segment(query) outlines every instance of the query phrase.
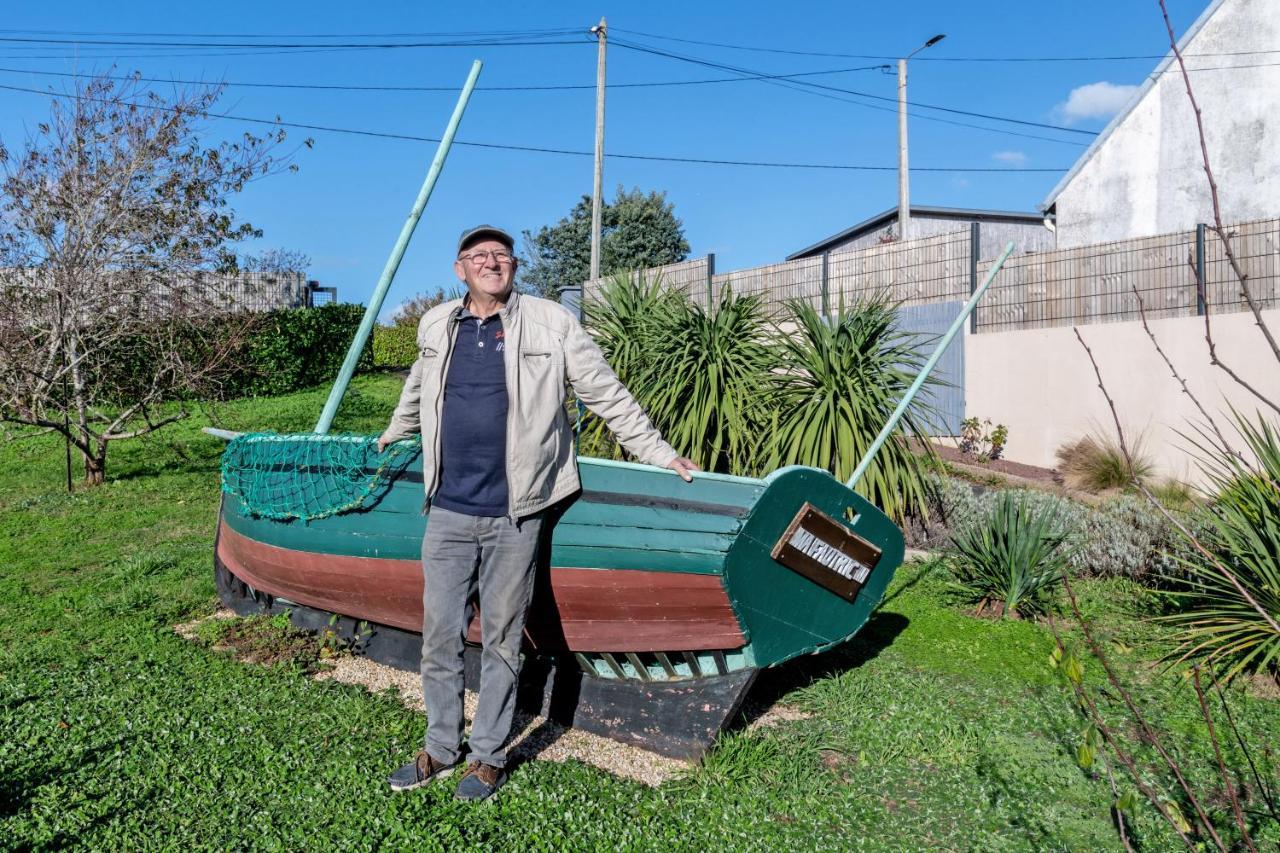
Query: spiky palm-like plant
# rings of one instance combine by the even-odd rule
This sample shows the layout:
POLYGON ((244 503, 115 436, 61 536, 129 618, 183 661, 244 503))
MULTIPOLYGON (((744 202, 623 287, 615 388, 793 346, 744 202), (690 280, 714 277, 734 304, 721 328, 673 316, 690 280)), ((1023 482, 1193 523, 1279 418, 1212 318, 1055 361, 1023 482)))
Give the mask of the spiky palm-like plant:
POLYGON ((1007 490, 1001 493, 989 515, 953 533, 952 542, 957 552, 951 566, 956 582, 977 604, 977 614, 1016 618, 1044 611, 1049 591, 1060 581, 1069 556, 1065 547, 1068 540, 1050 505, 1035 510, 1023 495, 1007 490))
MULTIPOLYGON (((660 281, 643 282, 633 277, 615 277, 587 310, 588 322, 612 366, 667 440, 706 470, 740 474, 759 474, 764 401, 762 394, 775 361, 767 338, 768 326, 758 297, 738 297, 727 287, 712 310, 705 310, 685 295, 663 287, 660 281)), ((604 424, 592 415, 585 430, 593 437, 604 434, 604 424)))
MULTIPOLYGON (((918 340, 897 330, 895 306, 884 298, 873 298, 842 309, 826 318, 805 301, 789 302, 791 330, 779 328, 782 368, 772 376, 770 402, 776 409, 775 422, 770 426, 769 466, 800 464, 825 469, 842 481, 846 481, 917 375, 926 358, 917 351, 918 340)), ((934 412, 928 401, 917 397, 858 485, 858 491, 899 522, 909 515, 926 513, 926 492, 923 461, 907 446, 907 434, 925 435, 934 412)))
POLYGON ((1237 417, 1237 427, 1256 462, 1248 462, 1225 448, 1210 449, 1205 466, 1217 496, 1197 510, 1200 542, 1217 558, 1212 561, 1195 552, 1182 560, 1188 590, 1180 594, 1182 608, 1164 619, 1178 626, 1176 660, 1204 660, 1216 665, 1227 680, 1241 673, 1265 672, 1280 679, 1280 531, 1280 435, 1272 424, 1260 419, 1256 424, 1237 417))

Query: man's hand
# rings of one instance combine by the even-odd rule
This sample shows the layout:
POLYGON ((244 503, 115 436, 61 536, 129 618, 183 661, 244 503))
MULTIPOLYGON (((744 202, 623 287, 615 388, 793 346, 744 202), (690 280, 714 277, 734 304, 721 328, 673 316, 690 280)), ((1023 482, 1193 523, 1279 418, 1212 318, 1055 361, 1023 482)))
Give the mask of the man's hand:
POLYGON ((692 482, 691 472, 697 471, 701 471, 700 467, 690 459, 683 457, 677 457, 668 464, 668 468, 675 471, 687 482, 692 482))
POLYGON ((388 440, 386 433, 385 433, 378 438, 377 447, 379 453, 385 452, 386 447, 394 441, 388 440))

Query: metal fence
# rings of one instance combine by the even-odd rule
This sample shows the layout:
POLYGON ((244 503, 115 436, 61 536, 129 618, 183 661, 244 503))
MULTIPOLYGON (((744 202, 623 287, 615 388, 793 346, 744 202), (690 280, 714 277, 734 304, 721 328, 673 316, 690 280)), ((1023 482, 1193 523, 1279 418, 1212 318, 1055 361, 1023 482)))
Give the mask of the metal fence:
MULTIPOLYGON (((1007 261, 971 320, 971 332, 1000 331, 1139 319, 1139 301, 1150 319, 1247 310, 1242 291, 1217 234, 1203 225, 1195 230, 1075 248, 1013 255, 1007 261), (1205 282, 1206 299, 1197 298, 1197 269, 1205 282)), ((714 255, 644 271, 646 277, 661 275, 663 282, 709 307, 727 288, 740 295, 759 294, 770 316, 782 317, 787 301, 802 299, 825 313, 875 294, 907 306, 966 299, 995 261, 975 261, 981 241, 981 224, 974 223, 967 229, 935 236, 716 274, 714 255)), ((1280 218, 1229 225, 1224 229, 1256 302, 1263 308, 1280 307, 1280 218)), ((589 297, 599 289, 599 279, 584 284, 589 297)))
MULTIPOLYGON (((714 253, 704 257, 647 269, 641 272, 647 281, 660 277, 665 286, 682 291, 698 302, 705 304, 708 296, 709 281, 714 269, 714 253)), ((588 300, 598 297, 600 289, 608 277, 594 278, 583 283, 582 290, 584 298, 588 300)))
POLYGON ((311 286, 304 273, 285 273, 243 272, 235 275, 200 275, 191 280, 191 286, 199 291, 204 301, 225 311, 266 311, 287 308, 306 307, 311 304, 311 286))
MULTIPOLYGON (((976 312, 975 331, 998 331, 1138 320, 1141 308, 1150 319, 1247 310, 1242 290, 1216 233, 1202 225, 1195 230, 1042 253, 1016 256, 1009 258, 976 312), (1205 300, 1198 299, 1197 270, 1205 282, 1205 300)), ((1233 251, 1246 275, 1251 294, 1261 307, 1280 307, 1280 219, 1240 223, 1224 228, 1233 251)), ((979 263, 978 275, 985 275, 992 262, 979 263)))

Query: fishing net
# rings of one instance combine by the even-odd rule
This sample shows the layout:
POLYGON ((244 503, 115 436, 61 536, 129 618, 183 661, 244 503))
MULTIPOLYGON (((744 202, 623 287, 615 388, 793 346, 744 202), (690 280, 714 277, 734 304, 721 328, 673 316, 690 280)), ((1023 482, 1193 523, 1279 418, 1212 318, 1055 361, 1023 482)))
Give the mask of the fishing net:
POLYGON ((395 478, 418 456, 421 449, 420 436, 394 443, 381 453, 377 449, 378 436, 341 434, 281 434, 261 432, 241 434, 230 441, 223 455, 221 468, 223 492, 238 499, 245 511, 256 516, 278 520, 300 519, 307 521, 371 507, 387 492, 395 478))

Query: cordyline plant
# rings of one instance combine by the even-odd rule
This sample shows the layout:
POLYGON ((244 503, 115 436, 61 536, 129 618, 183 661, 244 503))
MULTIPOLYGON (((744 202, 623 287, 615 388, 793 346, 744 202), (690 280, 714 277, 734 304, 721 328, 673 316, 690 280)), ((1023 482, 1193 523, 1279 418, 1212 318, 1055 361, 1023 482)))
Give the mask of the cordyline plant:
MULTIPOLYGON (((899 330, 896 305, 880 296, 840 307, 834 315, 824 316, 803 299, 788 303, 790 329, 777 328, 779 366, 769 377, 770 405, 775 413, 768 432, 769 468, 795 463, 821 468, 846 482, 924 365, 917 337, 899 330)), ((899 430, 884 444, 859 483, 858 491, 900 523, 909 515, 921 516, 927 512, 923 459, 908 446, 908 435, 928 435, 928 426, 938 415, 925 396, 917 396, 903 417, 899 430)))
MULTIPOLYGON (((1280 413, 1280 403, 1265 396, 1216 352, 1207 286, 1193 263, 1199 297, 1205 305, 1204 328, 1210 363, 1260 403, 1256 424, 1237 415, 1235 423, 1249 453, 1235 447, 1168 357, 1148 325, 1140 294, 1135 291, 1145 331, 1172 375, 1204 418, 1202 462, 1218 492, 1193 528, 1169 512, 1139 477, 1131 484, 1179 530, 1189 551, 1190 591, 1188 606, 1173 619, 1180 626, 1174 660, 1192 664, 1187 674, 1212 746, 1218 777, 1214 786, 1200 786, 1185 772, 1177 750, 1168 745, 1136 701, 1093 625, 1081 612, 1068 576, 1062 576, 1072 613, 1083 635, 1086 649, 1105 677, 1106 689, 1090 688, 1081 664, 1056 626, 1054 662, 1064 673, 1088 724, 1078 750, 1081 766, 1087 769, 1099 755, 1116 796, 1112 815, 1123 844, 1131 850, 1129 817, 1141 795, 1189 849, 1257 849, 1253 836, 1264 823, 1280 821, 1275 792, 1255 762, 1223 692, 1221 681, 1246 671, 1277 678, 1276 650, 1280 640, 1280 595, 1277 591, 1280 551, 1280 442, 1268 418, 1280 413), (1221 744, 1229 734, 1244 759, 1244 766, 1228 766, 1221 744), (1111 758, 1137 790, 1121 793, 1111 758), (1206 681, 1221 703, 1222 715, 1211 712, 1206 681), (1127 729, 1138 741, 1123 736, 1127 729)), ((1265 319, 1224 227, 1200 109, 1163 0, 1159 0, 1164 22, 1194 116, 1213 212, 1209 229, 1220 240, 1230 269, 1259 332, 1280 368, 1280 346, 1265 319)), ((1077 328, 1075 334, 1088 356, 1113 418, 1118 443, 1131 472, 1135 458, 1094 354, 1077 328)))
MULTIPOLYGON (((708 311, 685 294, 664 286, 660 278, 647 280, 641 275, 619 274, 606 281, 599 296, 585 302, 586 321, 617 374, 668 440, 706 470, 740 474, 758 474, 763 428, 764 396, 775 360, 768 338, 768 328, 759 297, 736 295, 727 287, 708 311)), ((585 421, 584 436, 597 442, 603 434, 603 423, 592 415, 585 421)))
POLYGON ((209 393, 252 322, 210 324, 209 316, 227 311, 226 300, 201 282, 201 274, 235 270, 234 242, 261 233, 235 216, 228 199, 253 180, 291 166, 273 153, 284 139, 283 130, 206 147, 199 140, 199 123, 220 92, 218 87, 193 89, 165 98, 144 89, 135 78, 120 80, 97 77, 54 99, 49 121, 40 123, 21 151, 0 145, 0 421, 61 433, 83 458, 87 483, 103 482, 110 442, 145 435, 187 415, 181 404, 160 410, 163 401, 209 393), (121 362, 145 363, 143 371, 122 371, 121 362))

